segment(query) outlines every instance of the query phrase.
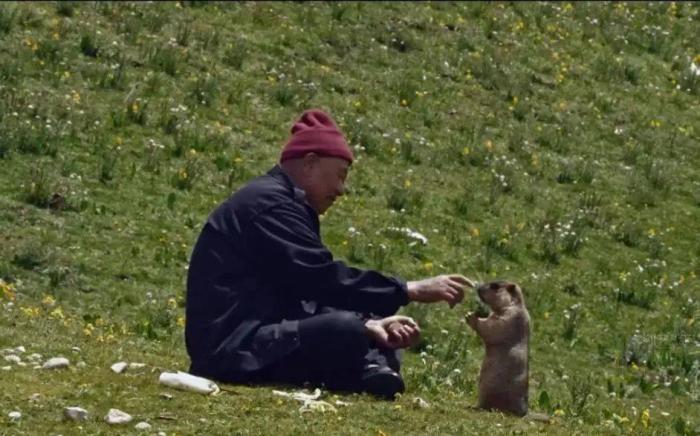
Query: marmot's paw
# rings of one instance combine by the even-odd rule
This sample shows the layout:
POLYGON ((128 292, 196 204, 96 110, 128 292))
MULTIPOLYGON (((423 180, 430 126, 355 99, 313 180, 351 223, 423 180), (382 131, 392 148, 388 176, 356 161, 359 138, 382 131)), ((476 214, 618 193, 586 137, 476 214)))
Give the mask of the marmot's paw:
POLYGON ((470 312, 465 316, 465 320, 469 326, 475 329, 476 327, 477 321, 477 317, 476 313, 472 312, 470 312))

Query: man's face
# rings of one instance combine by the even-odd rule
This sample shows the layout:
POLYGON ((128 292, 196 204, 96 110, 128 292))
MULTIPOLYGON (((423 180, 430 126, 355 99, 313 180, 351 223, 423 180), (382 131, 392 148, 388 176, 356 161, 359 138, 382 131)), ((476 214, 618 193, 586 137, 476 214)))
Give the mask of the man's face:
POLYGON ((307 200, 320 216, 334 203, 337 197, 342 196, 345 192, 345 182, 350 165, 345 159, 333 157, 323 157, 313 154, 305 156, 305 186, 302 187, 306 194, 307 200))

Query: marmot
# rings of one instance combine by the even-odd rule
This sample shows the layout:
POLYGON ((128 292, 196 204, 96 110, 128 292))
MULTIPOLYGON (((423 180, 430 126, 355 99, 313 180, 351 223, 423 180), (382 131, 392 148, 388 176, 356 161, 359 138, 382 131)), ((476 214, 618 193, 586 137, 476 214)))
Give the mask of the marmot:
POLYGON ((528 356, 529 350, 530 320, 521 289, 517 284, 504 281, 496 281, 480 285, 477 290, 480 299, 492 309, 490 315, 485 318, 479 318, 473 313, 467 315, 466 321, 474 329, 484 342, 486 353, 480 370, 479 391, 479 407, 486 409, 493 409, 511 413, 520 416, 526 415, 528 411, 528 356))

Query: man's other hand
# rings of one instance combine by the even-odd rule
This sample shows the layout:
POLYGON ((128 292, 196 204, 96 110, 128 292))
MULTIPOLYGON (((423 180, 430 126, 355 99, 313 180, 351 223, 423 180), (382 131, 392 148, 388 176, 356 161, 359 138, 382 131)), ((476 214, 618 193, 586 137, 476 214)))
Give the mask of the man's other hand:
POLYGON ((458 274, 448 274, 417 281, 411 281, 407 283, 409 301, 428 303, 443 301, 448 303, 451 308, 463 300, 465 287, 475 287, 475 283, 466 277, 458 274))
POLYGON ((369 336, 381 346, 390 349, 406 348, 415 345, 420 338, 420 329, 417 323, 410 317, 400 315, 396 315, 376 320, 368 320, 365 324, 369 336))

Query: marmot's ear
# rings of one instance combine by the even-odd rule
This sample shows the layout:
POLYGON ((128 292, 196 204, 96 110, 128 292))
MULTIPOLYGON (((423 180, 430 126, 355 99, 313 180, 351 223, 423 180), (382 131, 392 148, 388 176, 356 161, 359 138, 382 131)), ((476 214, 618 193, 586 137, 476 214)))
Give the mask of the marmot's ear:
POLYGON ((506 287, 507 290, 511 296, 517 303, 521 304, 523 303, 523 299, 522 292, 518 285, 513 283, 509 283, 506 287))

